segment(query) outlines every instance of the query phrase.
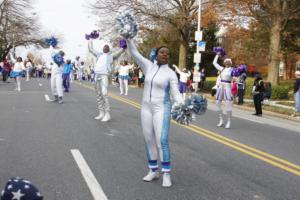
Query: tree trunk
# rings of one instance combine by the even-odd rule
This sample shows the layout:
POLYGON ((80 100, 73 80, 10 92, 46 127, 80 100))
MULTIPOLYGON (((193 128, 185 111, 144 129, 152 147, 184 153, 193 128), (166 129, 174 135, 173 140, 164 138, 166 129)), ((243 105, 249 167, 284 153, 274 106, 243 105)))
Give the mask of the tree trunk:
POLYGON ((185 45, 182 43, 180 44, 179 59, 179 67, 182 71, 183 68, 187 68, 186 63, 187 65, 187 54, 188 48, 187 50, 187 45, 185 45))
POLYGON ((279 64, 280 60, 279 56, 280 50, 280 46, 281 32, 280 34, 281 26, 281 16, 277 15, 276 17, 275 15, 272 21, 272 25, 270 33, 270 38, 269 55, 270 61, 268 67, 268 75, 267 80, 273 85, 278 85, 279 79, 279 64))

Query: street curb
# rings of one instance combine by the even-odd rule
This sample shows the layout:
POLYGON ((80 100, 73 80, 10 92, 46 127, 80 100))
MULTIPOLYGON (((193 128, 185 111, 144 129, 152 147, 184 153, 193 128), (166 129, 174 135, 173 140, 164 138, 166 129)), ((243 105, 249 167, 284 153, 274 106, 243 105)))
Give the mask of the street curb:
MULTIPOLYGON (((288 115, 286 115, 270 111, 266 110, 263 109, 263 115, 265 115, 273 117, 282 118, 280 119, 285 119, 296 122, 300 122, 300 118, 295 118, 288 115)), ((233 107, 238 109, 241 110, 254 111, 254 108, 251 108, 246 106, 233 104, 233 107)), ((210 97, 209 95, 205 94, 203 95, 207 98, 208 102, 213 103, 215 103, 215 100, 210 97)))

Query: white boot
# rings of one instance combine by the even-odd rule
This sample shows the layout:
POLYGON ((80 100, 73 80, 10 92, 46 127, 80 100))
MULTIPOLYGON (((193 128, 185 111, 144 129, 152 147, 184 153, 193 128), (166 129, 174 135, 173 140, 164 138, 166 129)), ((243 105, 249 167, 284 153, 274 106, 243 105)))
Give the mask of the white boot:
POLYGON ((162 187, 171 187, 172 185, 170 173, 164 173, 163 176, 163 180, 162 187))
POLYGON ((145 182, 149 182, 159 178, 159 172, 150 170, 148 173, 143 179, 145 182))
POLYGON ((223 120, 223 116, 222 113, 219 113, 219 123, 216 125, 219 127, 223 126, 224 122, 223 120))
POLYGON ((110 120, 111 119, 110 114, 109 112, 105 112, 103 119, 100 121, 105 122, 106 122, 110 120))
POLYGON ((232 111, 227 111, 227 123, 225 127, 227 129, 229 129, 231 126, 231 121, 232 111))
POLYGON ((94 118, 94 119, 99 120, 101 120, 104 116, 104 111, 100 110, 102 111, 99 111, 99 115, 94 118))

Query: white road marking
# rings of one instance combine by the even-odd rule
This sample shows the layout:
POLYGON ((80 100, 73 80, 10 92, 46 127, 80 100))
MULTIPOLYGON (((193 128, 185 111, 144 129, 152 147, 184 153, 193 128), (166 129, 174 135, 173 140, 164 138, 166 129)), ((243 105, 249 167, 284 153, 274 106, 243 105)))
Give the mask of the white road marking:
POLYGON ((108 200, 108 199, 102 189, 102 188, 95 177, 90 168, 86 162, 82 155, 78 149, 71 149, 71 152, 81 172, 81 173, 85 180, 94 198, 94 200, 108 200))
POLYGON ((48 95, 46 93, 44 96, 46 100, 46 101, 50 101, 50 99, 48 95))

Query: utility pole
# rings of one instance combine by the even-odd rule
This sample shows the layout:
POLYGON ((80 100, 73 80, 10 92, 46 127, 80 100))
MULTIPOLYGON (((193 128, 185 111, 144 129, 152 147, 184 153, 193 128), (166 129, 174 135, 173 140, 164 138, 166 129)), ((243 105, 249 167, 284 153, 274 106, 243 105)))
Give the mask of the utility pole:
POLYGON ((195 38, 197 46, 196 53, 194 55, 194 59, 195 67, 198 71, 199 70, 201 61, 201 52, 205 51, 205 47, 206 43, 202 41, 203 34, 201 30, 201 16, 202 4, 201 0, 198 0, 198 7, 199 5, 198 12, 198 24, 197 31, 195 33, 195 38))

